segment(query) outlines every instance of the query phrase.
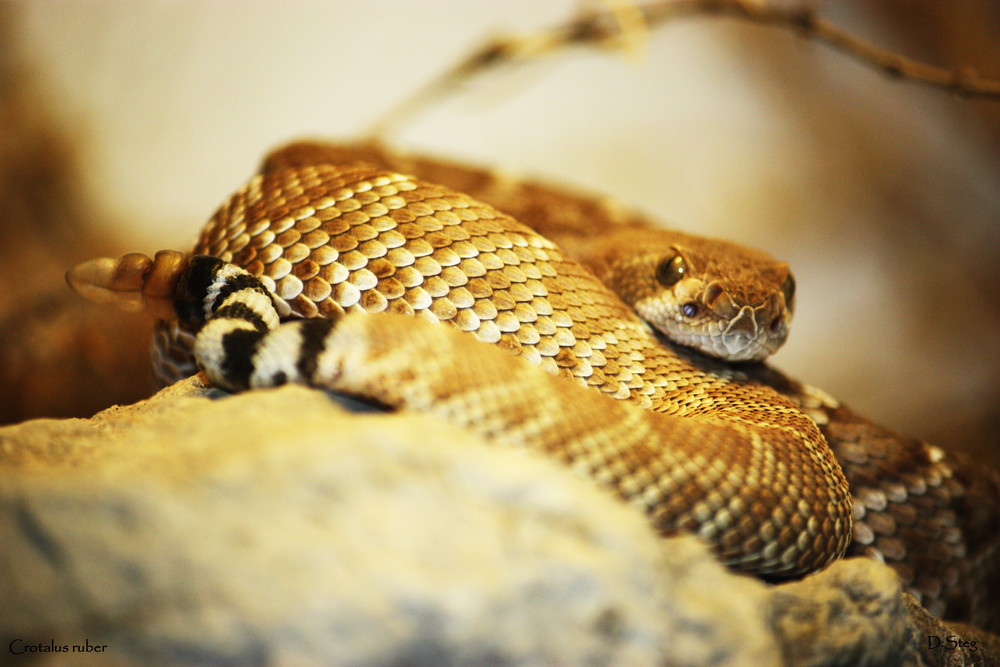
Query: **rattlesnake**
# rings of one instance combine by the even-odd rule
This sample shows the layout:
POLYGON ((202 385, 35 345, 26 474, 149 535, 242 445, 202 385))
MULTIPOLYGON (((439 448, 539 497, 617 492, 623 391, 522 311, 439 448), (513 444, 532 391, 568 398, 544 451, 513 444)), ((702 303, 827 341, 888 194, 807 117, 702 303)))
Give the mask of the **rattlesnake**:
MULTIPOLYGON (((848 427, 852 434, 837 443, 885 441, 895 444, 864 454, 906 451, 912 463, 903 474, 932 473, 931 487, 947 490, 956 466, 921 445, 888 434, 829 399, 761 365, 730 367, 660 341, 600 280, 536 230, 540 229, 600 270, 600 256, 579 232, 561 228, 573 206, 552 214, 561 193, 543 189, 534 197, 516 197, 479 174, 432 162, 437 180, 454 181, 461 189, 527 203, 518 214, 531 220, 534 230, 464 195, 387 170, 394 158, 376 148, 299 145, 271 154, 261 175, 227 201, 204 230, 195 251, 231 260, 262 277, 260 282, 222 262, 164 253, 151 263, 140 256, 78 268, 70 281, 92 293, 111 287, 114 299, 170 316, 174 304, 190 320, 216 318, 198 335, 197 355, 212 381, 234 389, 296 380, 367 397, 391 407, 417 409, 439 414, 493 439, 545 450, 645 510, 660 531, 698 533, 732 567, 772 578, 805 574, 841 555, 851 539, 852 503, 843 477, 814 422, 798 409, 808 409, 828 436, 848 427), (450 322, 531 362, 520 364, 467 335, 398 316, 360 317, 352 312, 383 310, 450 322), (277 323, 268 292, 282 317, 327 317, 314 323, 285 325, 264 336, 277 323), (377 166, 356 164, 360 157, 377 166)), ((861 531, 854 544, 873 545, 864 533, 878 511, 878 499, 853 507, 861 531)), ((770 309, 764 321, 783 340, 788 318, 770 309)), ((778 271, 773 282, 784 300, 791 302, 791 279, 778 271)), ((935 506, 954 504, 958 493, 928 493, 935 506)), ((854 477, 863 477, 874 463, 850 461, 854 477)), ((942 600, 945 612, 956 608, 946 590, 928 601, 942 600)), ((644 225, 625 220, 617 231, 631 233, 644 225)), ((426 166, 410 160, 406 171, 424 171, 426 166)), ((994 546, 972 542, 978 556, 994 546)), ((980 493, 1000 493, 988 479, 980 493)), ((955 558, 947 558, 938 569, 956 568, 955 558)), ((602 207, 577 197, 577 207, 602 207)), ((920 573, 911 573, 909 584, 921 584, 920 573)))

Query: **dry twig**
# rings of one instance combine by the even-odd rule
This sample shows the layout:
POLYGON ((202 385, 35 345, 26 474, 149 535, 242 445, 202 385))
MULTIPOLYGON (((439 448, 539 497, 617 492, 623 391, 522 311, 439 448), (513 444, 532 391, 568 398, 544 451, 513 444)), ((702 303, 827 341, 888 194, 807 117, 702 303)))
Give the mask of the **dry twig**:
POLYGON ((953 70, 921 63, 875 45, 822 18, 808 6, 787 7, 748 0, 660 0, 630 7, 628 12, 621 11, 620 3, 612 3, 612 11, 587 10, 568 22, 525 35, 499 37, 487 43, 405 99, 370 128, 370 136, 383 136, 387 131, 458 88, 462 82, 502 66, 530 60, 574 46, 592 46, 615 49, 626 47, 633 42, 636 16, 648 31, 674 19, 704 16, 727 16, 761 24, 773 25, 796 31, 805 38, 831 47, 890 76, 948 91, 965 98, 1000 100, 1000 81, 980 77, 974 68, 965 66, 953 70))

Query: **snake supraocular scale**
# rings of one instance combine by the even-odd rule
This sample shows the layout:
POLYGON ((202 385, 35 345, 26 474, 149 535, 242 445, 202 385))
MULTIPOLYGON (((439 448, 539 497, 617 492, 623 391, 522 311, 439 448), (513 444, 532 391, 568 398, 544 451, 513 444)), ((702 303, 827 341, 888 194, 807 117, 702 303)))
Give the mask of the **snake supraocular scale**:
POLYGON ((317 164, 268 169, 227 200, 205 228, 195 250, 245 268, 274 296, 275 316, 256 281, 222 263, 191 262, 179 283, 178 311, 192 320, 210 319, 196 341, 195 352, 212 381, 232 389, 297 381, 370 398, 388 406, 435 413, 493 439, 542 450, 642 508, 660 531, 697 533, 732 567, 770 577, 796 576, 816 569, 842 554, 851 536, 851 502, 843 475, 814 423, 783 396, 761 384, 708 372, 662 345, 626 304, 550 241, 502 212, 450 189, 368 166, 317 164), (285 324, 268 333, 279 315, 283 318, 325 318, 317 325, 285 324), (521 363, 496 348, 518 354, 521 363))

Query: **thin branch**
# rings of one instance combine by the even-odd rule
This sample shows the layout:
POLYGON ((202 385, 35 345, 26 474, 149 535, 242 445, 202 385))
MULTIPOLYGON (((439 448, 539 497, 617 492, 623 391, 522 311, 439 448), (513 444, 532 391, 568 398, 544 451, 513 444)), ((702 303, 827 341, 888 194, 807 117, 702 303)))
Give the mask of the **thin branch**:
POLYGON ((798 31, 806 38, 832 47, 865 64, 880 70, 887 75, 949 91, 961 97, 1000 100, 1000 81, 980 78, 974 68, 965 66, 952 70, 921 63, 877 46, 818 16, 812 9, 805 7, 782 7, 757 4, 743 0, 681 0, 681 2, 659 2, 647 6, 645 16, 651 26, 664 22, 679 15, 670 7, 686 5, 685 11, 689 15, 702 13, 735 16, 752 22, 784 26, 798 31))
POLYGON ((974 68, 967 66, 952 70, 921 63, 877 46, 820 17, 809 6, 787 7, 746 0, 661 0, 634 6, 634 11, 587 11, 565 23, 524 35, 502 36, 489 41, 452 67, 420 88, 388 112, 369 129, 369 137, 384 136, 388 131, 459 88, 463 82, 502 66, 532 60, 574 46, 588 46, 612 49, 628 48, 637 38, 634 17, 637 13, 646 32, 675 19, 705 16, 728 16, 760 24, 773 25, 796 31, 807 39, 829 46, 892 77, 949 91, 961 97, 1000 101, 1000 81, 980 77, 974 68))

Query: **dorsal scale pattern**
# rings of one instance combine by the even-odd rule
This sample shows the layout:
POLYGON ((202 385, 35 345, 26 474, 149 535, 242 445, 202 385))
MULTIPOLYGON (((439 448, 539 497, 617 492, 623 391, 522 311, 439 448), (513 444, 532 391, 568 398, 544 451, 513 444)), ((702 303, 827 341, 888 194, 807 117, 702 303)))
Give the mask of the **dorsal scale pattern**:
MULTIPOLYGON (((362 165, 317 164, 273 169, 256 176, 220 208, 203 231, 194 252, 227 261, 260 278, 282 319, 338 318, 356 313, 390 313, 451 325, 519 356, 530 364, 635 406, 611 419, 621 408, 599 402, 577 415, 592 399, 573 398, 561 381, 551 386, 530 374, 516 392, 509 386, 461 387, 450 380, 483 349, 444 336, 440 345, 411 343, 400 333, 400 350, 354 353, 369 359, 364 367, 347 355, 356 377, 338 377, 334 387, 310 371, 301 381, 366 395, 387 405, 440 412, 490 436, 510 438, 515 430, 530 446, 543 449, 645 509, 662 532, 696 531, 734 566, 774 576, 808 572, 842 553, 850 537, 850 501, 842 474, 813 421, 771 388, 730 375, 709 373, 662 344, 624 302, 554 244, 512 218, 465 195, 393 172, 362 165), (392 374, 404 369, 412 386, 395 388, 392 374), (507 433, 499 434, 495 423, 507 423, 507 433)), ((297 369, 324 366, 301 351, 326 349, 314 327, 284 332, 280 326, 267 346, 265 373, 250 359, 236 358, 245 346, 205 343, 203 358, 259 379, 251 383, 282 383, 297 369), (275 350, 294 345, 287 341, 301 341, 285 361, 297 359, 298 367, 278 364, 275 350)), ((248 305, 242 302, 220 315, 205 313, 233 323, 213 325, 216 338, 231 326, 252 338, 253 325, 234 316, 248 305)), ((423 340, 422 329, 413 325, 413 340, 423 340)))
POLYGON ((281 317, 313 318, 344 312, 393 312, 448 322, 486 342, 498 344, 553 373, 577 378, 619 398, 631 397, 648 406, 662 398, 669 372, 655 375, 645 369, 650 360, 640 345, 622 345, 626 341, 649 341, 647 327, 615 296, 598 284, 588 271, 567 257, 552 243, 524 225, 467 196, 390 172, 374 174, 364 168, 349 170, 319 165, 259 174, 216 213, 199 238, 194 252, 230 261, 258 277, 278 298, 276 302, 281 317))
MULTIPOLYGON (((542 450, 646 510, 656 526, 666 533, 686 530, 704 537, 724 561, 742 570, 778 577, 819 567, 840 551, 851 520, 844 516, 839 477, 827 471, 827 454, 772 398, 744 384, 751 378, 789 396, 823 429, 855 490, 854 552, 886 559, 913 593, 936 614, 995 626, 995 608, 983 594, 995 588, 996 512, 989 512, 1000 487, 996 474, 930 446, 887 432, 823 395, 761 364, 734 370, 676 348, 666 349, 692 363, 678 366, 655 410, 700 414, 696 419, 677 419, 637 409, 632 401, 616 401, 523 363, 454 329, 395 315, 336 314, 343 310, 388 309, 400 287, 385 281, 363 301, 344 265, 311 284, 320 267, 364 243, 322 226, 323 221, 363 207, 349 184, 344 205, 331 212, 322 186, 314 203, 281 189, 281 179, 258 178, 228 203, 204 234, 223 251, 250 249, 238 259, 281 279, 292 273, 303 285, 287 280, 286 293, 295 302, 297 288, 310 299, 299 303, 299 313, 319 313, 336 284, 343 293, 324 318, 279 325, 268 288, 238 268, 207 257, 162 250, 153 259, 137 253, 85 262, 67 272, 69 284, 87 299, 168 320, 158 330, 156 363, 162 380, 171 381, 192 373, 195 322, 210 318, 197 337, 210 351, 213 330, 231 333, 231 343, 201 358, 223 387, 240 388, 297 381, 370 397, 397 408, 429 411, 492 439, 542 450), (734 379, 729 406, 704 400, 726 384, 708 385, 697 369, 734 379), (313 210, 295 215, 269 213, 273 204, 290 200, 313 210), (332 360, 344 363, 342 378, 319 372, 332 360), (246 226, 248 200, 263 208, 251 226, 246 226), (300 236, 272 243, 292 226, 300 236), (192 263, 213 269, 190 273, 192 263)), ((663 262, 661 240, 674 255, 674 234, 600 200, 456 164, 389 154, 379 147, 305 143, 283 147, 266 157, 264 172, 300 169, 298 181, 347 173, 339 167, 305 170, 312 165, 377 164, 391 171, 414 171, 501 206, 559 243, 608 282, 590 255, 605 252, 629 264, 631 281, 648 280, 663 262), (616 248, 607 234, 635 229, 636 240, 616 248)), ((596 368, 607 374, 609 358, 627 359, 640 377, 655 354, 626 355, 630 333, 614 336, 611 321, 588 325, 596 368)), ((567 266, 565 281, 556 271, 555 289, 514 311, 538 322, 561 314, 548 299, 575 279, 586 292, 593 282, 567 266)), ((415 254, 389 234, 381 242, 393 276, 405 278, 415 254)), ((424 311, 472 331, 459 287, 448 293, 457 310, 424 311)), ((471 240, 483 254, 516 245, 500 231, 501 243, 483 244, 478 219, 465 226, 471 240)), ((472 300, 494 320, 502 309, 484 302, 485 291, 472 300)), ((375 189, 399 180, 397 173, 366 174, 360 180, 389 178, 375 189)), ((531 339, 517 338, 522 356, 533 360, 531 339)), ((474 286, 479 268, 468 262, 463 271, 474 286)), ((610 280, 606 285, 631 292, 635 283, 610 280)), ((272 297, 286 314, 293 310, 286 300, 272 297)), ((563 358, 583 357, 575 344, 563 358)), ((428 214, 410 209, 409 223, 428 214)), ((731 245, 714 245, 713 251, 732 252, 731 245)), ((498 218, 484 208, 482 219, 498 218)), ((576 304, 587 307, 590 293, 576 304)))

